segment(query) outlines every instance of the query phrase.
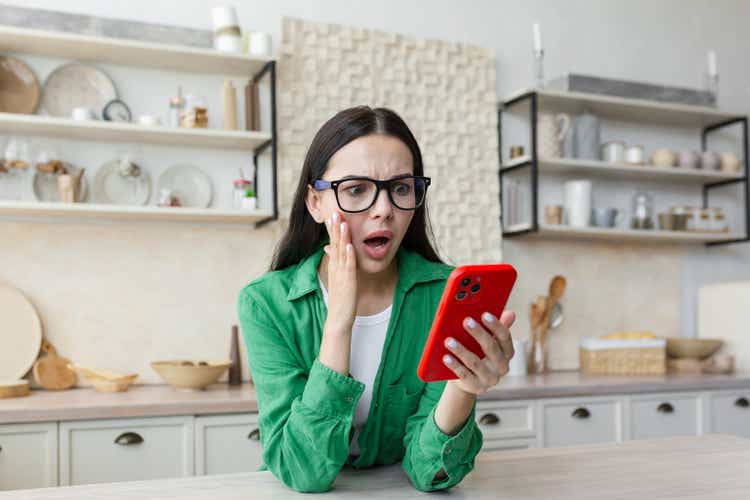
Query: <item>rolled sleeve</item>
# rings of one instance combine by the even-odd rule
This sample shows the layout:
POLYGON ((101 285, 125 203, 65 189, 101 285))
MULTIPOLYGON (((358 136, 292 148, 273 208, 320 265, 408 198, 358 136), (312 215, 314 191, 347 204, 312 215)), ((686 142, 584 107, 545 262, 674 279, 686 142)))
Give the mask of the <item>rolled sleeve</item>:
POLYGON ((365 389, 365 384, 351 377, 343 375, 325 365, 316 358, 313 363, 309 374, 309 378, 302 395, 301 402, 309 408, 315 408, 320 412, 333 417, 352 417, 359 400, 365 389))
POLYGON ((419 438, 419 444, 425 456, 440 457, 440 467, 448 474, 464 464, 472 462, 476 454, 476 445, 480 448, 482 444, 481 433, 476 433, 475 414, 475 409, 472 409, 471 413, 463 426, 456 434, 450 435, 444 433, 437 425, 434 418, 435 409, 434 407, 426 419, 419 438))

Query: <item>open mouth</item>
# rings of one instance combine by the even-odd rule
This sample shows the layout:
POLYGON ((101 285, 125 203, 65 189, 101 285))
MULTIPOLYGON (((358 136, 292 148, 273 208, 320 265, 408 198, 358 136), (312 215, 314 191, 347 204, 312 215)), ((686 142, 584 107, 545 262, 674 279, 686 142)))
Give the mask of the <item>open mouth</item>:
POLYGON ((390 240, 389 238, 381 236, 382 237, 377 237, 371 238, 364 240, 365 245, 373 248, 377 248, 386 245, 390 240))
POLYGON ((377 231, 372 233, 366 238, 363 241, 364 250, 366 255, 375 260, 381 260, 387 255, 392 243, 393 233, 389 231, 377 231))

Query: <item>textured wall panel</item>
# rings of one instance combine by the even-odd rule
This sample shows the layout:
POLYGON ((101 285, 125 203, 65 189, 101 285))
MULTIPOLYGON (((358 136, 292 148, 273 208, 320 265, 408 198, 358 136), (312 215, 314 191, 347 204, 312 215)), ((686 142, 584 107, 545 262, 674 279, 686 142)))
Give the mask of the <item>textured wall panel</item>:
POLYGON ((287 18, 283 20, 282 44, 279 59, 279 126, 280 148, 279 192, 281 217, 287 216, 307 148, 319 127, 336 112, 348 107, 361 104, 389 107, 401 115, 413 131, 422 149, 426 174, 434 179, 427 199, 438 244, 442 257, 453 263, 500 261, 500 238, 497 167, 495 65, 492 51, 479 47, 431 40, 422 40, 391 33, 287 18))

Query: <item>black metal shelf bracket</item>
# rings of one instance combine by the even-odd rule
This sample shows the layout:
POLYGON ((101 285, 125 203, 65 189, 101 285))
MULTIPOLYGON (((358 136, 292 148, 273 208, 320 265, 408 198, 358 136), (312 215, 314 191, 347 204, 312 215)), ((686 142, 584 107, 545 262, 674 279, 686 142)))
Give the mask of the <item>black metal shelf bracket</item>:
POLYGON ((258 194, 258 157, 267 150, 270 149, 272 191, 273 203, 272 202, 273 215, 255 222, 254 227, 257 229, 269 223, 278 219, 278 199, 277 172, 278 150, 277 118, 276 79, 276 61, 268 61, 259 72, 252 77, 253 82, 257 84, 267 75, 270 77, 271 123, 271 139, 256 147, 253 152, 254 178, 254 184, 256 191, 256 197, 258 194))
POLYGON ((538 184, 537 126, 538 93, 532 90, 502 104, 498 108, 498 124, 499 166, 499 199, 501 210, 500 222, 503 229, 503 237, 512 237, 535 232, 539 229, 537 208, 538 184), (531 127, 531 142, 530 160, 505 168, 503 167, 502 130, 502 115, 504 111, 513 106, 526 101, 530 101, 530 110, 529 119, 531 127), (531 185, 531 227, 506 232, 503 218, 505 214, 503 203, 503 176, 511 172, 525 167, 530 167, 531 185))
POLYGON ((714 188, 733 184, 742 183, 743 187, 745 230, 745 237, 728 240, 712 242, 706 243, 706 246, 714 246, 745 242, 750 241, 750 183, 749 179, 750 171, 750 160, 748 157, 748 117, 740 117, 711 125, 703 128, 701 136, 701 148, 703 152, 707 151, 709 134, 722 129, 739 124, 742 128, 744 174, 741 178, 727 180, 704 184, 702 190, 702 204, 703 208, 708 208, 710 190, 714 188))

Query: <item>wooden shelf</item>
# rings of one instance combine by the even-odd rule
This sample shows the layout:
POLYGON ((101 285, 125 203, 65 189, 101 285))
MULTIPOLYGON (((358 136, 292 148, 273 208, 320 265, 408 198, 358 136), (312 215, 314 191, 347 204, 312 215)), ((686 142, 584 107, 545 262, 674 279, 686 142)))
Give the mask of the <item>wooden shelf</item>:
MULTIPOLYGON (((564 225, 540 225, 538 232, 525 234, 524 237, 552 239, 573 239, 582 240, 589 239, 615 241, 634 241, 687 244, 696 244, 734 240, 744 238, 745 234, 731 233, 680 231, 652 230, 640 230, 615 228, 611 229, 591 227, 585 228, 575 228, 564 225)), ((505 228, 506 233, 531 229, 531 224, 518 224, 505 228)))
POLYGON ((0 113, 0 132, 11 134, 36 135, 51 136, 82 140, 133 142, 205 148, 253 150, 271 139, 271 135, 265 132, 243 131, 230 131, 214 129, 186 128, 175 128, 164 126, 147 126, 131 123, 123 123, 103 121, 83 121, 38 115, 28 115, 9 113, 0 113))
POLYGON ((75 204, 38 202, 16 202, 0 201, 0 216, 33 216, 73 218, 158 221, 208 222, 250 225, 263 219, 274 216, 271 210, 259 210, 249 211, 171 207, 139 206, 131 206, 79 203, 75 204))
MULTIPOLYGON (((648 179, 687 183, 707 183, 728 180, 738 180, 744 178, 742 174, 731 173, 698 169, 688 169, 676 167, 637 166, 620 163, 612 163, 601 161, 561 158, 539 158, 539 171, 549 173, 559 173, 593 175, 604 177, 648 179)), ((531 159, 528 155, 511 160, 502 166, 503 170, 530 163, 531 159)))
POLYGON ((743 117, 742 115, 721 111, 715 108, 639 99, 617 97, 589 93, 531 89, 522 89, 506 97, 503 102, 508 102, 530 92, 537 91, 539 109, 550 108, 568 113, 579 114, 586 110, 603 118, 618 119, 645 123, 666 124, 686 126, 708 126, 743 117))
POLYGON ((258 73, 270 59, 239 54, 220 52, 212 49, 175 45, 142 42, 134 40, 113 38, 6 26, 0 26, 0 49, 5 52, 11 51, 80 60, 92 60, 143 67, 220 75, 243 76, 249 78, 258 73))

